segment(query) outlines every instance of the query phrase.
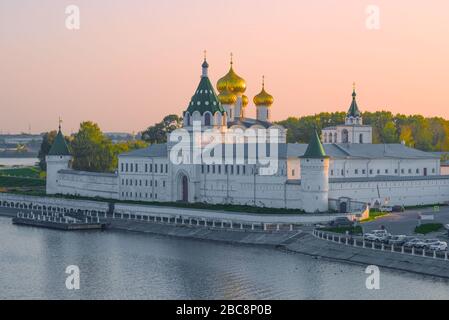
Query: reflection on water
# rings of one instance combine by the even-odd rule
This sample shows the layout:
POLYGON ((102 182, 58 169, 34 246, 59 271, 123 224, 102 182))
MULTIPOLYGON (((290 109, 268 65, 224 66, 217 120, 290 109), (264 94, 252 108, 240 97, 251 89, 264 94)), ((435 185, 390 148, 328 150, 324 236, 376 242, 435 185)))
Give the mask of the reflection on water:
POLYGON ((366 290, 365 285, 366 275, 363 267, 319 260, 296 254, 286 253, 272 249, 249 246, 235 246, 224 244, 180 239, 144 234, 113 231, 65 232, 12 225, 9 218, 0 218, 0 298, 87 299, 303 299, 365 299, 449 298, 449 282, 411 274, 381 270, 381 290, 366 290), (65 270, 68 265, 78 265, 81 273, 80 291, 68 291, 65 286, 65 270))

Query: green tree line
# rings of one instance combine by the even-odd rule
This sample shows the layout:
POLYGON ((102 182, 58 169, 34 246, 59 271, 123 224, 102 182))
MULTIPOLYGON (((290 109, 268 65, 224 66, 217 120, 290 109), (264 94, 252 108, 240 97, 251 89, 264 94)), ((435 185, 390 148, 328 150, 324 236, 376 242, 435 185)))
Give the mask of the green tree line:
MULTIPOLYGON (((364 124, 373 126, 373 143, 401 143, 403 140, 407 146, 419 149, 425 151, 449 151, 449 121, 439 117, 433 117, 427 118, 420 115, 406 115, 398 114, 394 115, 390 112, 386 111, 380 111, 376 112, 364 112, 362 115, 364 124)), ((346 113, 342 112, 336 112, 332 113, 325 112, 317 114, 301 117, 291 117, 278 123, 288 129, 287 136, 287 142, 292 143, 308 143, 314 130, 317 129, 320 133, 323 128, 336 125, 343 124, 345 120, 346 113)))

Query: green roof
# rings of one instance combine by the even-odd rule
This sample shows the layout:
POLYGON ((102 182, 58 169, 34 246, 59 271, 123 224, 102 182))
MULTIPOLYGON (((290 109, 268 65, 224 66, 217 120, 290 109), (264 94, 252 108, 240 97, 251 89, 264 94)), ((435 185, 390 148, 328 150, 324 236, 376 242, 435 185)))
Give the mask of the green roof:
POLYGON ((48 154, 49 155, 55 155, 64 156, 71 155, 71 154, 68 147, 60 128, 59 129, 59 130, 52 145, 48 154))
POLYGON ((329 158, 326 154, 323 146, 318 135, 317 131, 315 130, 314 134, 313 134, 310 142, 309 143, 305 153, 304 154, 301 158, 329 158))
POLYGON ((203 68, 203 75, 197 88, 195 92, 190 101, 187 111, 191 114, 196 110, 202 114, 207 111, 211 112, 213 116, 216 112, 224 113, 225 111, 220 103, 213 87, 207 75, 207 71, 208 65, 206 61, 204 61, 202 66, 203 68))
POLYGON ((347 116, 348 117, 360 117, 361 115, 361 111, 360 113, 358 106, 357 107, 356 97, 356 93, 354 88, 352 95, 352 102, 348 111, 347 116))

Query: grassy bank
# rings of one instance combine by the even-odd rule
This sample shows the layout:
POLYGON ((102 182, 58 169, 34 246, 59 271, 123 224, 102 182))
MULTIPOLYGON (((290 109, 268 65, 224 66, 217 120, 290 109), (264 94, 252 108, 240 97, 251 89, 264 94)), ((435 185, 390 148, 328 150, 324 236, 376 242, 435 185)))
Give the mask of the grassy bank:
POLYGON ((356 226, 354 227, 328 227, 320 229, 320 230, 325 231, 336 233, 346 234, 347 231, 348 233, 354 235, 363 234, 363 231, 361 226, 356 226))
POLYGON ((426 224, 423 224, 415 228, 415 233, 422 234, 427 234, 432 232, 436 232, 441 230, 444 228, 443 224, 439 223, 430 223, 426 224))
POLYGON ((22 167, 18 168, 12 168, 0 169, 0 176, 8 176, 17 177, 30 178, 43 179, 45 176, 45 172, 41 171, 38 167, 22 167))

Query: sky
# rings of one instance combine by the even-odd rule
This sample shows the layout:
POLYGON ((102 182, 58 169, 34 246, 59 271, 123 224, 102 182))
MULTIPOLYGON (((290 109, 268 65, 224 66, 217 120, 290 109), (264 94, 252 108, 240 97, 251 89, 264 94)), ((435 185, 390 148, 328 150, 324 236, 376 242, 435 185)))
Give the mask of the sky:
POLYGON ((265 89, 274 96, 275 102, 272 107, 273 121, 323 112, 346 111, 351 102, 352 83, 356 82, 359 107, 364 111, 386 110, 396 113, 449 117, 449 0, 423 0, 325 0, 309 1, 287 0, 166 0, 162 1, 136 0, 0 0, 0 132, 43 132, 57 128, 59 116, 63 119, 64 132, 75 132, 82 121, 90 120, 98 123, 103 131, 138 132, 159 121, 168 113, 182 114, 199 82, 203 52, 207 50, 210 80, 214 83, 229 70, 229 55, 233 52, 235 71, 247 81, 247 94, 251 101, 247 109, 250 117, 256 115, 252 97, 260 91, 262 75, 265 75, 265 89), (70 30, 66 27, 67 5, 77 5, 80 11, 80 30, 70 30), (370 8, 370 4, 379 9, 378 21, 370 8))

